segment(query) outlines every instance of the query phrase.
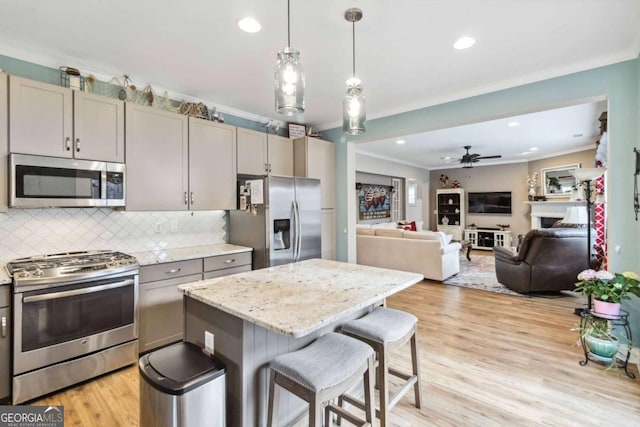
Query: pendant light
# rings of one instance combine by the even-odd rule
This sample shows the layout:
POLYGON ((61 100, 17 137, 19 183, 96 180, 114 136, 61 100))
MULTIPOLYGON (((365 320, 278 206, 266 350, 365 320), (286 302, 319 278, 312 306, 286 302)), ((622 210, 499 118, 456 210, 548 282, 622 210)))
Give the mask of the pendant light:
POLYGON ((362 10, 355 8, 351 8, 345 11, 345 19, 352 24, 352 42, 353 64, 353 76, 346 81, 346 95, 343 102, 343 131, 348 134, 353 135, 363 134, 366 130, 366 119, 365 100, 362 83, 356 76, 355 69, 355 22, 360 21, 363 16, 362 10))
POLYGON ((290 47, 290 1, 287 0, 287 30, 288 34, 287 47, 278 52, 278 60, 275 68, 274 77, 275 101, 275 109, 278 113, 289 116, 299 115, 305 111, 304 91, 305 85, 305 80, 302 66, 299 62, 300 52, 290 47))

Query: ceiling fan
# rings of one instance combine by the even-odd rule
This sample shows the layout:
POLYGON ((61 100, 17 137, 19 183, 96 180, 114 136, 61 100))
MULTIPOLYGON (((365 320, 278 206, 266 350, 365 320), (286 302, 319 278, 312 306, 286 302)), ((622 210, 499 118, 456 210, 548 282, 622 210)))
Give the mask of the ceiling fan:
POLYGON ((482 159, 488 159, 501 158, 501 155, 483 156, 479 154, 470 154, 469 149, 470 151, 471 145, 464 146, 466 152, 459 161, 463 164, 463 168, 473 168, 473 163, 477 162, 482 159))

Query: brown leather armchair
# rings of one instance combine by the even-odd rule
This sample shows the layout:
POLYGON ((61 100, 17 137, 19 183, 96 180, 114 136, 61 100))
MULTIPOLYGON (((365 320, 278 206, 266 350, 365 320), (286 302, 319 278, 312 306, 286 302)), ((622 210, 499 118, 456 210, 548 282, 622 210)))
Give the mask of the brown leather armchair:
POLYGON ((587 228, 547 228, 529 231, 525 236, 516 255, 511 250, 501 247, 494 247, 496 273, 498 282, 519 293, 524 293, 569 290, 573 290, 577 281, 577 275, 582 271, 590 267, 587 261, 587 228))

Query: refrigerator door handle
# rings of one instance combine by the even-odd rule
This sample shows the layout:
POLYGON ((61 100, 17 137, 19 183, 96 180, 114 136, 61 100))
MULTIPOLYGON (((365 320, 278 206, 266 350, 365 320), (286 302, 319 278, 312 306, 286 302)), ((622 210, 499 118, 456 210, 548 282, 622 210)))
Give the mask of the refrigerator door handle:
POLYGON ((295 244, 294 257, 294 261, 299 261, 300 257, 301 247, 301 228, 300 219, 299 206, 297 200, 294 203, 294 213, 295 225, 294 223, 295 231, 295 244))
POLYGON ((297 243, 298 235, 297 237, 298 232, 297 221, 297 209, 296 202, 294 199, 292 202, 292 224, 291 231, 292 235, 293 257, 292 261, 295 262, 297 255, 297 249, 298 251, 297 243))

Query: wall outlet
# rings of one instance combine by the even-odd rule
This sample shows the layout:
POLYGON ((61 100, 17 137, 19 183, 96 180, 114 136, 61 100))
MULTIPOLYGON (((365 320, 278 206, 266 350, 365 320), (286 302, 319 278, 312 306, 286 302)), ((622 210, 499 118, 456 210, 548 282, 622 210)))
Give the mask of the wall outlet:
POLYGON ((210 354, 214 354, 214 334, 208 331, 205 331, 205 351, 210 354))
POLYGON ((170 225, 170 231, 173 232, 177 232, 178 230, 178 221, 176 220, 171 220, 170 225))
POLYGON ((161 222, 155 222, 153 225, 153 229, 155 233, 160 233, 161 231, 161 226, 162 226, 161 222))

